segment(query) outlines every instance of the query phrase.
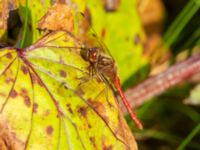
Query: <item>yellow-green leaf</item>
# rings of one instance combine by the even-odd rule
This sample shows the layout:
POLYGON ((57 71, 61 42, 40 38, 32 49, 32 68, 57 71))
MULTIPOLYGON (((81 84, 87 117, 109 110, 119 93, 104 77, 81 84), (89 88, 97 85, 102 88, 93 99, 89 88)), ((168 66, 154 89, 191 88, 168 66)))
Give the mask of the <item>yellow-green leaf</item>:
POLYGON ((23 49, 5 48, 0 50, 0 122, 0 126, 4 132, 4 136, 0 136, 0 148, 2 138, 6 138, 7 143, 4 147, 9 145, 11 149, 44 150, 78 150, 108 149, 119 150, 131 149, 133 150, 137 149, 135 141, 119 109, 112 91, 109 87, 96 76, 90 76, 88 69, 90 64, 81 57, 80 53, 80 49, 71 47, 80 47, 81 45, 73 36, 66 32, 62 31, 58 31, 50 33, 28 48, 23 49))

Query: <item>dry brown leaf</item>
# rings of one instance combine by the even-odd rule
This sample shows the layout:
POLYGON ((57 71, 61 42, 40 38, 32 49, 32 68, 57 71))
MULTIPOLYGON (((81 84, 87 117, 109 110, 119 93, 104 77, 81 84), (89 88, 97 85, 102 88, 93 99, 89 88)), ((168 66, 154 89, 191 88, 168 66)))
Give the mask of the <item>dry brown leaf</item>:
POLYGON ((164 5, 161 0, 140 0, 138 4, 138 9, 141 20, 144 26, 146 31, 149 32, 158 32, 160 33, 162 31, 163 23, 165 15, 165 9, 164 5))
POLYGON ((16 0, 0 0, 0 38, 2 38, 2 36, 6 33, 7 27, 7 22, 9 15, 10 10, 12 10, 16 8, 17 7, 17 3, 16 0))
POLYGON ((71 31, 71 33, 74 29, 74 24, 72 12, 71 7, 67 5, 62 3, 55 3, 48 11, 44 17, 42 17, 38 24, 38 28, 42 30, 49 30, 53 31, 60 30, 71 31))
POLYGON ((22 142, 18 139, 17 138, 14 132, 11 131, 10 127, 8 127, 8 125, 4 122, 6 122, 5 119, 1 118, 0 119, 0 150, 19 150, 23 149, 22 142))
POLYGON ((160 0, 138 0, 138 9, 142 24, 143 24, 145 31, 147 35, 147 39, 145 43, 145 47, 144 54, 149 60, 149 64, 150 63, 152 67, 151 74, 155 74, 162 71, 163 70, 167 68, 166 62, 169 58, 170 57, 170 53, 168 49, 169 48, 164 45, 164 43, 162 39, 162 34, 163 26, 165 15, 165 8, 163 2, 160 0))
POLYGON ((110 12, 116 11, 119 7, 120 3, 120 0, 103 0, 103 3, 105 11, 110 12))

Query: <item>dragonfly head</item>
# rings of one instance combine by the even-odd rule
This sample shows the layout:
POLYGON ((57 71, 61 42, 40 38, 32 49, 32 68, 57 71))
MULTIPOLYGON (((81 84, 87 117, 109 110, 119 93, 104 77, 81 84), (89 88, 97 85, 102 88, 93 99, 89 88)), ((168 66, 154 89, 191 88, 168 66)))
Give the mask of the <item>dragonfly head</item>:
POLYGON ((97 62, 99 57, 99 48, 97 47, 92 47, 94 48, 89 48, 88 51, 89 61, 93 63, 97 62))
POLYGON ((91 62, 89 63, 93 63, 93 64, 98 62, 99 55, 99 51, 100 51, 98 47, 93 47, 91 48, 87 48, 86 50, 86 48, 82 50, 81 54, 82 56, 85 60, 91 62))

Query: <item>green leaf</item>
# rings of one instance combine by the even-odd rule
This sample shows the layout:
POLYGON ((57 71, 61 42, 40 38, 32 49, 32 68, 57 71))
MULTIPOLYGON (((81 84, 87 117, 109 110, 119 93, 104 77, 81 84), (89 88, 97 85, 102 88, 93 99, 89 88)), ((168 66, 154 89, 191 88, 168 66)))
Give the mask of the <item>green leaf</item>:
POLYGON ((119 109, 112 91, 109 87, 96 76, 91 76, 88 71, 90 64, 81 57, 79 48, 68 48, 71 47, 80 47, 75 38, 66 32, 58 31, 47 35, 28 48, 22 49, 5 48, 0 51, 0 125, 6 136, 0 136, 0 146, 2 137, 6 138, 7 144, 13 149, 42 150, 66 150, 83 149, 87 150, 100 149, 113 149, 120 150, 129 148, 135 150, 137 147, 134 139, 119 109))
POLYGON ((24 0, 26 1, 19 0, 19 13, 23 23, 23 32, 22 39, 20 47, 24 47, 30 45, 41 37, 41 34, 37 28, 38 21, 40 20, 42 16, 46 13, 49 6, 50 6, 51 2, 50 0, 42 0, 44 1, 38 0, 33 0, 35 1, 28 0, 24 0))
POLYGON ((195 86, 190 92, 190 94, 188 98, 186 100, 185 98, 185 103, 193 105, 200 105, 200 85, 199 84, 195 86))

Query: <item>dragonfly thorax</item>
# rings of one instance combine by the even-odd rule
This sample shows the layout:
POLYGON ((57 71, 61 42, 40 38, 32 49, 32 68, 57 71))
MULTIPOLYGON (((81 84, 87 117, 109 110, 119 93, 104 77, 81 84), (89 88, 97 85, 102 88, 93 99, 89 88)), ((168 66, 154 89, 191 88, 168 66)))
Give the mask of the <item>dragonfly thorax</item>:
POLYGON ((117 76, 117 69, 115 63, 113 59, 107 55, 104 54, 99 51, 101 51, 100 48, 96 47, 92 47, 94 48, 86 48, 82 49, 81 54, 81 55, 83 58, 85 60, 89 62, 93 71, 96 70, 95 72, 97 72, 104 76, 108 78, 112 81, 115 81, 117 76))
POLYGON ((106 55, 101 55, 100 53, 98 60, 97 67, 98 71, 106 77, 107 77, 113 82, 115 82, 117 77, 117 68, 115 64, 115 61, 110 57, 106 55))

